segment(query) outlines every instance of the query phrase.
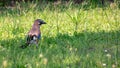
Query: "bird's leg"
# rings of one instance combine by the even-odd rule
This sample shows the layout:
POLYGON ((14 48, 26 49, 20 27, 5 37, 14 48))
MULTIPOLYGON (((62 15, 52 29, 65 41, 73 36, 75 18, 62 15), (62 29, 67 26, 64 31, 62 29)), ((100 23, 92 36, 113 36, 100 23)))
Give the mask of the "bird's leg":
POLYGON ((31 44, 28 44, 28 46, 31 46, 31 44))
POLYGON ((38 48, 38 44, 39 43, 35 42, 36 48, 38 48))
POLYGON ((31 42, 27 41, 26 44, 26 46, 30 46, 31 42))
POLYGON ((36 48, 38 48, 38 40, 36 40, 35 45, 36 43, 36 48))

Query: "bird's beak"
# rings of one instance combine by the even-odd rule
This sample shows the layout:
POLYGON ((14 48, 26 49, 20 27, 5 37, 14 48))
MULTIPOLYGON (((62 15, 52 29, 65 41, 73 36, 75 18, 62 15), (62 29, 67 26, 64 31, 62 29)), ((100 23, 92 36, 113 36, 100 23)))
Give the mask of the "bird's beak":
POLYGON ((48 24, 45 22, 41 23, 44 24, 48 24))

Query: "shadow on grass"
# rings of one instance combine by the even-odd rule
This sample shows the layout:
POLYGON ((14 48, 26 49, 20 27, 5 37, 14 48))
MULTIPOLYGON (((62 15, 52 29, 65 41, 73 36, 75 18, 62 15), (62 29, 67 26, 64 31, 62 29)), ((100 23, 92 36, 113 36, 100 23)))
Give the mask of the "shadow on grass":
MULTIPOLYGON (((120 56, 120 46, 119 48, 120 42, 120 31, 106 32, 102 31, 100 32, 95 32, 97 33, 91 32, 75 33, 71 36, 67 34, 59 34, 55 37, 51 37, 45 36, 41 38, 43 38, 40 42, 39 48, 37 50, 35 46, 26 47, 28 48, 24 49, 19 48, 20 45, 24 43, 25 39, 24 41, 22 38, 17 37, 13 39, 0 40, 1 45, 0 46, 0 57, 3 58, 2 61, 5 59, 7 59, 10 63, 12 67, 24 67, 29 63, 31 63, 31 66, 34 67, 35 67, 35 62, 37 61, 42 62, 42 59, 39 58, 39 55, 42 53, 44 57, 45 57, 49 60, 48 65, 48 66, 55 67, 61 67, 62 64, 63 68, 65 66, 74 67, 72 66, 78 67, 76 66, 84 67, 83 65, 85 62, 86 66, 85 67, 90 66, 90 67, 94 66, 95 67, 100 67, 98 63, 97 65, 97 60, 103 62, 103 61, 109 64, 117 62, 116 64, 119 68, 120 66, 120 65, 117 64, 118 63, 120 62, 120 57, 117 56, 120 56), (105 57, 105 53, 111 54, 112 58, 111 60, 107 60, 105 57), (107 50, 107 52, 104 51, 107 50), (87 57, 90 56, 89 58, 87 57), (91 63, 92 61, 92 65, 91 63), (74 58, 71 58, 72 57, 74 58), (89 59, 86 59, 87 58, 89 59), (107 61, 104 61, 105 60, 107 61)), ((2 64, 1 62, 0 64, 2 64)))

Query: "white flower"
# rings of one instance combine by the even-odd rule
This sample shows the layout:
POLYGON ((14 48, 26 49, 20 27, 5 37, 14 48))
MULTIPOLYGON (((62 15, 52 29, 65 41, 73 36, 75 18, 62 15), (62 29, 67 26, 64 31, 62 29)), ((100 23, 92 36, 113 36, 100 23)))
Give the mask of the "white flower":
POLYGON ((42 58, 43 56, 43 54, 39 54, 39 58, 42 58))
POLYGON ((106 64, 104 63, 101 65, 106 66, 106 64))
POLYGON ((70 47, 69 50, 72 51, 72 47, 70 47))
POLYGON ((105 55, 109 58, 111 58, 111 54, 107 54, 105 55))
POLYGON ((77 51, 77 48, 75 48, 75 51, 77 51))
POLYGON ((108 50, 103 50, 106 52, 108 52, 108 50))

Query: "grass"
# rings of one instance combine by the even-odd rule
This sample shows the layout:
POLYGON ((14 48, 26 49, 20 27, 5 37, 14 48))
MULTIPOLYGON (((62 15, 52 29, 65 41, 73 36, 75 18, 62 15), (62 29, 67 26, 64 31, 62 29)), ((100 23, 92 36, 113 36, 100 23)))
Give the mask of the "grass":
POLYGON ((120 9, 117 7, 112 7, 112 8, 108 6, 106 7, 99 7, 91 8, 91 6, 79 5, 73 5, 72 3, 60 4, 50 4, 52 3, 37 5, 39 4, 31 3, 24 3, 24 2, 20 4, 18 3, 16 7, 12 8, 7 8, 0 11, 0 67, 3 68, 115 68, 113 67, 118 68, 120 67, 120 46, 119 48, 120 42, 120 14, 120 9), (35 46, 31 46, 25 49, 22 49, 18 47, 25 42, 26 36, 33 23, 33 21, 38 18, 40 18, 47 22, 47 24, 42 26, 41 27, 42 37, 40 41, 39 42, 39 47, 37 50, 35 46))

